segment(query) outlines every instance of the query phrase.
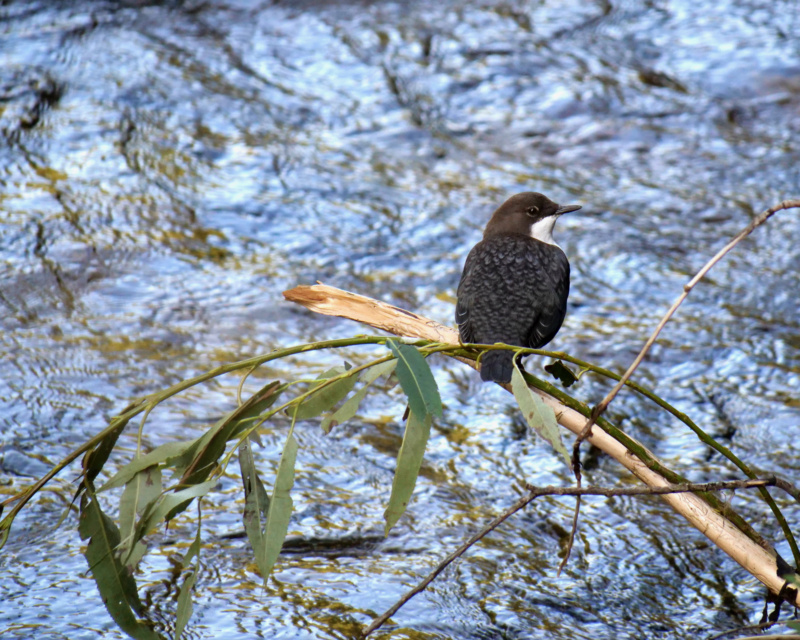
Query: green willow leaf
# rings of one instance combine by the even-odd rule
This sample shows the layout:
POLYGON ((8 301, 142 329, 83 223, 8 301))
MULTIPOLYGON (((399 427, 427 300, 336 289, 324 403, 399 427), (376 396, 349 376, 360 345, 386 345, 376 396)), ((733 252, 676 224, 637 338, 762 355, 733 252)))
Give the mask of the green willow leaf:
POLYGON ((511 385, 513 393, 528 425, 554 448, 564 459, 567 466, 571 466, 570 457, 562 441, 555 413, 536 393, 532 392, 515 362, 512 374, 511 385))
POLYGON ((101 509, 94 495, 89 490, 82 495, 80 510, 79 533, 82 539, 89 541, 85 553, 91 572, 104 603, 110 615, 121 629, 130 636, 138 640, 159 640, 159 636, 146 624, 136 617, 141 614, 142 608, 133 576, 118 559, 115 550, 120 541, 120 534, 113 521, 101 509))
MULTIPOLYGON (((352 375, 329 384, 306 398, 298 407, 296 413, 296 419, 308 419, 316 417, 329 410, 350 393, 356 383, 356 376, 352 375)), ((331 369, 320 375, 317 379, 319 386, 331 378, 342 374, 351 368, 346 362, 344 367, 339 366, 331 369)))
POLYGON ((369 386, 375 382, 381 376, 391 374, 397 365, 397 360, 393 359, 370 367, 361 372, 359 379, 364 385, 345 402, 342 405, 337 411, 323 418, 321 425, 323 432, 328 433, 335 426, 343 423, 353 418, 356 414, 360 405, 367 393, 369 386))
MULTIPOLYGON (((179 593, 177 603, 176 620, 174 640, 180 640, 186 625, 191 617, 193 611, 193 607, 191 599, 191 592, 196 581, 199 565, 197 564, 184 580, 179 593)), ((201 529, 199 521, 195 538, 182 560, 182 564, 185 568, 193 558, 199 554, 201 542, 201 529)))
POLYGON ((129 419, 117 417, 112 420, 111 425, 117 423, 114 427, 103 439, 96 447, 86 453, 83 459, 83 466, 86 483, 81 483, 78 493, 86 486, 91 486, 94 480, 102 469, 115 446, 118 439, 125 427, 127 426, 129 419))
MULTIPOLYGON (((125 550, 128 555, 119 554, 120 560, 132 574, 147 551, 147 547, 141 540, 137 540, 129 550, 125 550)), ((120 550, 118 547, 118 554, 120 550)))
POLYGON ((134 538, 136 516, 141 515, 147 505, 156 499, 162 492, 162 482, 161 471, 158 466, 154 465, 136 474, 128 483, 120 499, 119 516, 121 542, 117 550, 118 556, 128 558, 129 569, 133 570, 145 551, 144 545, 140 542, 134 543, 142 546, 134 553, 130 553, 134 538))
POLYGON ((552 363, 545 366, 544 369, 554 377, 561 382, 563 386, 567 388, 574 384, 578 381, 578 378, 571 369, 564 364, 561 360, 557 360, 552 363))
POLYGON ((293 504, 290 492, 294 482, 294 471, 298 446, 293 435, 290 431, 282 453, 272 495, 270 499, 266 526, 262 541, 262 546, 255 550, 256 562, 263 579, 267 580, 279 555, 288 530, 293 504))
MULTIPOLYGON (((146 534, 163 521, 166 522, 170 520, 177 507, 190 504, 192 500, 206 494, 217 485, 218 479, 214 479, 180 490, 163 494, 147 505, 136 527, 131 540, 132 545, 142 539, 146 534)), ((130 557, 122 559, 125 564, 130 563, 130 557)))
POLYGON ((193 458, 186 468, 180 480, 180 485, 191 485, 205 480, 213 470, 217 462, 224 451, 227 442, 238 435, 254 419, 275 402, 286 386, 274 381, 264 387, 250 398, 219 421, 215 425, 201 440, 195 450, 184 455, 193 454, 193 458))
POLYGON ((198 503, 198 524, 194 540, 193 541, 186 553, 183 557, 181 561, 182 566, 185 567, 199 554, 201 546, 201 524, 202 516, 199 501, 198 503))
POLYGON ((239 461, 245 496, 245 505, 243 513, 243 521, 246 533, 251 545, 254 550, 262 548, 263 544, 263 533, 262 518, 266 519, 268 515, 270 500, 265 488, 257 473, 254 462, 249 437, 239 446, 239 461))
POLYGON ((405 511, 411 498, 419 472, 430 432, 432 418, 430 414, 426 415, 424 420, 420 421, 412 410, 409 415, 401 447, 398 455, 396 469, 389 503, 384 513, 385 525, 386 536, 405 511))
POLYGON ((168 442, 155 448, 151 451, 144 455, 136 458, 121 468, 112 478, 101 487, 97 489, 97 493, 126 484, 137 474, 151 466, 156 465, 177 457, 184 453, 189 447, 196 446, 199 439, 187 441, 168 442))
POLYGON ((191 598, 191 593, 196 581, 197 571, 193 570, 185 579, 181 587, 178 597, 177 604, 174 640, 181 640, 185 627, 193 612, 193 606, 191 598))
MULTIPOLYGON (((10 527, 13 522, 15 514, 13 511, 12 513, 4 518, 0 523, 0 549, 2 549, 7 541, 10 533, 10 527)), ((2 512, 2 505, 0 505, 0 515, 2 512)))
POLYGON ((419 421, 423 421, 428 414, 442 416, 442 404, 437 385, 429 366, 426 360, 414 346, 402 344, 394 340, 388 340, 387 344, 396 357, 398 362, 396 374, 403 390, 408 398, 408 402, 411 412, 415 414, 419 421))

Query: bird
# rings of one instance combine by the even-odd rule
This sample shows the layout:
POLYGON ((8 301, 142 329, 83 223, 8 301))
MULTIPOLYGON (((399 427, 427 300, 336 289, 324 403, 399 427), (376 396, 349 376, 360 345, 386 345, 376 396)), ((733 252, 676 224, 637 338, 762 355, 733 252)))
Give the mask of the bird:
MULTIPOLYGON (((558 205, 541 193, 523 192, 512 196, 495 210, 484 230, 483 239, 474 246, 468 254, 458 287, 455 317, 461 342, 488 344, 501 343, 530 348, 541 348, 555 337, 565 319, 570 283, 570 266, 566 255, 553 239, 554 224, 560 215, 581 209, 580 205, 558 205)), ((508 350, 486 351, 481 359, 481 380, 507 383, 511 381, 513 366, 513 352, 508 350)))

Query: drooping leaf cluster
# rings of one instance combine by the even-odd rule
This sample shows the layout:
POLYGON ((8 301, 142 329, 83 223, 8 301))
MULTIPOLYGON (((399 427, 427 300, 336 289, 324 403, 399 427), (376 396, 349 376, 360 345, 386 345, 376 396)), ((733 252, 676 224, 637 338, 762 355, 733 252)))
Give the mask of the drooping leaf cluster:
MULTIPOLYGON (((413 492, 434 417, 442 416, 442 404, 438 388, 425 356, 417 347, 395 340, 385 340, 389 355, 356 368, 348 363, 331 368, 306 384, 307 390, 278 404, 295 385, 272 381, 218 421, 201 436, 190 441, 168 442, 134 458, 97 489, 94 484, 129 419, 119 420, 84 458, 84 475, 81 486, 81 535, 88 541, 87 554, 94 579, 112 617, 123 630, 134 638, 155 638, 160 636, 143 618, 134 576, 137 565, 147 551, 146 536, 164 525, 214 489, 232 456, 238 457, 245 500, 243 523, 261 577, 266 581, 276 563, 289 528, 293 503, 291 495, 299 446, 294 431, 297 421, 319 419, 324 433, 355 416, 370 387, 382 377, 396 376, 411 408, 401 446, 393 486, 385 516, 387 533, 404 513, 413 492), (279 412, 288 414, 292 419, 273 481, 266 486, 256 466, 252 450, 259 428, 279 412), (119 505, 118 524, 103 511, 96 496, 123 487, 119 505)), ((179 594, 176 621, 176 638, 180 637, 192 612, 191 593, 197 574, 201 535, 199 517, 195 539, 182 561, 186 572, 179 594)), ((145 418, 158 402, 146 403, 145 418)))
MULTIPOLYGON (((116 624, 131 637, 148 640, 163 637, 143 612, 135 579, 136 569, 147 550, 147 536, 164 527, 196 501, 198 512, 194 539, 182 560, 183 578, 178 595, 174 639, 183 635, 192 612, 191 594, 200 569, 202 499, 216 487, 230 460, 238 458, 244 498, 243 527, 253 550, 256 565, 265 584, 277 562, 291 522, 293 502, 291 494, 299 450, 294 431, 298 421, 318 421, 325 434, 356 416, 363 398, 381 377, 397 381, 406 399, 406 423, 384 519, 386 535, 395 526, 410 504, 434 420, 444 415, 441 396, 427 358, 437 352, 475 359, 487 347, 374 337, 363 337, 297 346, 222 367, 135 402, 110 422, 109 427, 55 467, 47 476, 19 496, 19 502, 0 523, 0 547, 5 541, 14 518, 27 501, 58 471, 85 451, 79 490, 79 533, 87 545, 85 555, 100 594, 116 624), (356 367, 348 363, 329 369, 313 379, 291 382, 271 381, 215 423, 199 437, 185 441, 169 441, 147 452, 139 451, 99 487, 95 486, 123 431, 140 412, 139 442, 149 413, 165 400, 199 383, 229 372, 250 372, 265 362, 315 349, 345 347, 363 344, 383 344, 388 350, 384 356, 356 367), (257 469, 252 448, 259 443, 258 430, 270 428, 270 419, 281 414, 292 419, 274 476, 267 482, 257 469), (102 505, 121 488, 117 521, 104 512, 102 505)), ((532 384, 588 416, 589 408, 548 383, 525 374, 515 365, 510 388, 528 425, 570 464, 553 409, 528 385, 532 384)), ((566 386, 572 385, 588 369, 613 378, 615 374, 561 354, 539 352, 577 363, 582 368, 577 377, 560 359, 546 369, 566 386)), ((630 382, 631 386, 695 429, 694 423, 652 393, 630 382)), ((658 469, 667 477, 680 482, 680 477, 668 470, 658 469)), ((613 425, 601 421, 601 426, 617 438, 613 425)), ((643 454, 630 442, 631 452, 644 460, 643 454)))

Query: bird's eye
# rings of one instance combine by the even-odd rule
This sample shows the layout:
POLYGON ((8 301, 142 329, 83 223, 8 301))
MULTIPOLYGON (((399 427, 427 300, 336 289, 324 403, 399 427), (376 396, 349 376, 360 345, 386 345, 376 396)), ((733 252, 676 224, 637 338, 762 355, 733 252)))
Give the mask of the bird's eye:
POLYGON ((539 213, 539 208, 536 206, 531 206, 526 209, 526 213, 528 216, 533 217, 537 214, 539 213))

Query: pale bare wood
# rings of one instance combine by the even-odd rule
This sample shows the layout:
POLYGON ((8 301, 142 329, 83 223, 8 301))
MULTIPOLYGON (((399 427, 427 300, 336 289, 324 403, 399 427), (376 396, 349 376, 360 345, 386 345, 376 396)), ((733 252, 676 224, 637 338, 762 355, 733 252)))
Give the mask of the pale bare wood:
MULTIPOLYGON (((458 344, 458 335, 456 330, 409 311, 357 294, 321 284, 309 286, 300 286, 284 292, 284 297, 317 313, 350 319, 397 335, 458 344)), ((779 576, 775 551, 771 548, 763 548, 751 540, 723 516, 695 494, 681 493, 661 495, 663 500, 752 575, 777 595, 785 585, 784 580, 779 576)), ((647 467, 624 446, 600 429, 593 429, 589 442, 611 456, 649 487, 671 487, 669 481, 647 467)), ((532 389, 554 410, 560 424, 578 436, 586 425, 586 417, 563 405, 556 399, 536 389, 532 389)), ((795 604, 800 607, 800 598, 795 590, 795 604)), ((464 361, 474 367, 474 361, 464 361)))
POLYGON ((356 321, 385 331, 395 335, 420 338, 448 343, 459 344, 458 335, 455 330, 442 324, 401 308, 364 296, 322 284, 298 287, 283 292, 285 298, 320 314, 340 317, 356 321))

